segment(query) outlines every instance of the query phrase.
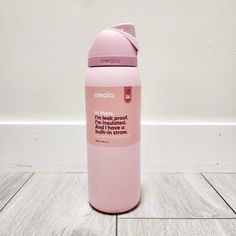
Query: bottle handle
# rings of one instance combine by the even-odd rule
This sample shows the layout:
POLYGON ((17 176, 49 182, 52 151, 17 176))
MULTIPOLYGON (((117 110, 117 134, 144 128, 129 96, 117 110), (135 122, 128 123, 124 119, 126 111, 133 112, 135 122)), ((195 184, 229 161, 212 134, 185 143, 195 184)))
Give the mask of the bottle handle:
POLYGON ((135 28, 134 25, 130 24, 121 24, 113 26, 110 29, 115 31, 119 33, 129 40, 138 52, 139 49, 138 42, 138 41, 135 36, 136 36, 135 32, 135 28))

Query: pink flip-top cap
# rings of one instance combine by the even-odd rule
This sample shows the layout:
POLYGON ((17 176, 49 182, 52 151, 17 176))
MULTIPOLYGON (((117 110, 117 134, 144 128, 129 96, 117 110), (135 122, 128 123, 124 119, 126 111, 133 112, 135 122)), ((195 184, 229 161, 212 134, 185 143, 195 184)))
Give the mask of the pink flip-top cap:
POLYGON ((89 52, 88 61, 88 67, 107 66, 130 66, 137 67, 137 62, 138 42, 135 36, 135 29, 134 25, 130 24, 120 24, 104 30, 98 34, 89 52))

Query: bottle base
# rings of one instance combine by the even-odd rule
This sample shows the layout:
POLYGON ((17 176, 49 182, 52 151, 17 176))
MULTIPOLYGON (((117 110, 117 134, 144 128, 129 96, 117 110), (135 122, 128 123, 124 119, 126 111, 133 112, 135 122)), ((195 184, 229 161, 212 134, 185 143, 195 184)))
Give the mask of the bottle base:
POLYGON ((89 202, 90 207, 94 210, 100 213, 110 215, 121 214, 125 214, 130 212, 133 211, 139 207, 141 200, 140 198, 139 201, 132 207, 127 209, 115 211, 105 211, 98 208, 97 208, 90 203, 92 202, 89 202))

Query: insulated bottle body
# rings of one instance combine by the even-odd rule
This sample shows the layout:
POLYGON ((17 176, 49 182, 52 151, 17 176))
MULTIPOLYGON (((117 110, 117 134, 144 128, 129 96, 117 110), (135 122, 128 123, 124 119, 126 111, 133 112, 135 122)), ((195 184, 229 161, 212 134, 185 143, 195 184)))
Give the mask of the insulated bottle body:
POLYGON ((86 106, 87 146, 88 172, 88 179, 89 201, 92 206, 98 210, 109 213, 118 213, 128 211, 137 205, 140 199, 140 130, 141 86, 137 66, 138 43, 136 38, 134 25, 130 24, 120 24, 104 30, 97 35, 89 51, 88 58, 88 69, 85 82, 86 106))
POLYGON ((138 72, 137 67, 108 66, 110 67, 93 67, 89 68, 86 76, 86 109, 87 137, 88 175, 89 203, 95 208, 103 212, 114 213, 124 212, 129 210, 138 204, 140 197, 140 132, 141 84, 138 72))

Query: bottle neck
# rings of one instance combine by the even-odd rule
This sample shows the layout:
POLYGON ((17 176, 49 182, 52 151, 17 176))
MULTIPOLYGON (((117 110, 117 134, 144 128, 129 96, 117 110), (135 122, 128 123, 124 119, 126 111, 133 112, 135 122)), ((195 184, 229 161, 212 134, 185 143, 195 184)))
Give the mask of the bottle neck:
POLYGON ((88 60, 88 66, 91 67, 96 67, 113 66, 122 66, 137 67, 137 58, 131 57, 117 56, 107 56, 103 57, 90 57, 88 60))

